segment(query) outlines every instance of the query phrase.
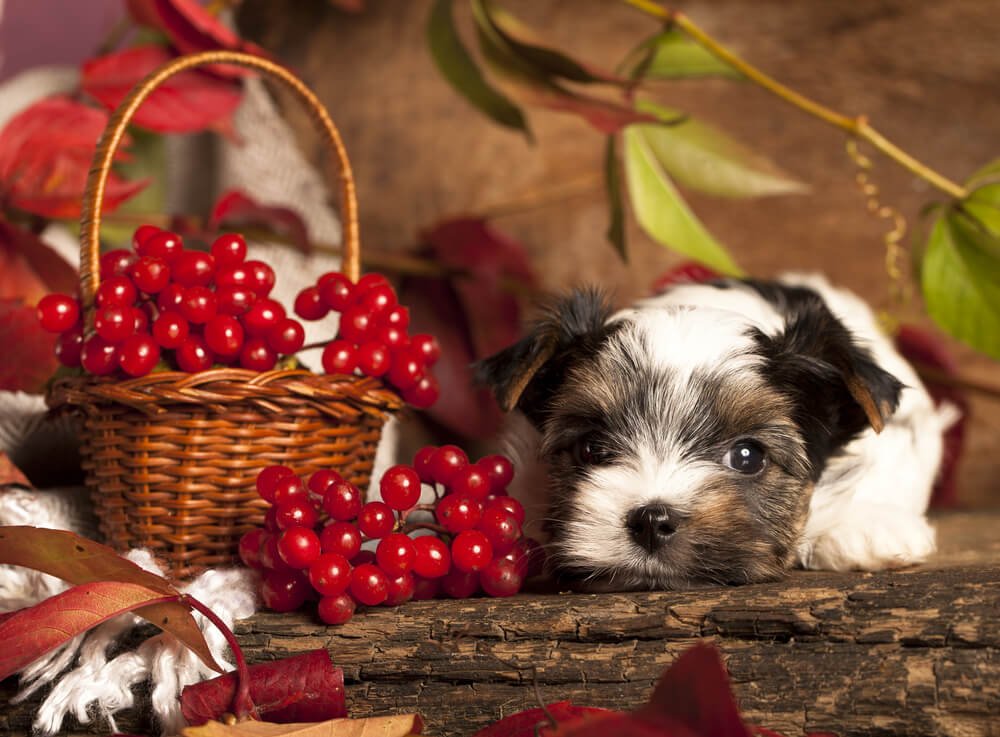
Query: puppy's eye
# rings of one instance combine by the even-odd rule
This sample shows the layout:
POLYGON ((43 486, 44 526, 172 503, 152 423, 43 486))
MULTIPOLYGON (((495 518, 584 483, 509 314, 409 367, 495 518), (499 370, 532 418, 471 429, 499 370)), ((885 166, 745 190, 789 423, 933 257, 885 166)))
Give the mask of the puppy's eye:
POLYGON ((573 460, 576 465, 583 466, 602 465, 610 462, 613 454, 601 445, 599 441, 593 436, 585 436, 574 443, 570 450, 573 460))
POLYGON ((743 474, 752 475, 759 473, 764 467, 766 460, 766 455, 762 445, 752 440, 740 440, 731 447, 725 457, 725 465, 743 474))

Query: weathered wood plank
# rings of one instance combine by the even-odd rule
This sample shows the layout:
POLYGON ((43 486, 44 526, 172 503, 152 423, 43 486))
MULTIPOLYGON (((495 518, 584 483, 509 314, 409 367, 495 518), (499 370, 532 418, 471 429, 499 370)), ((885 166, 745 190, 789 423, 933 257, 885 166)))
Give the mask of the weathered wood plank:
MULTIPOLYGON (((844 735, 1000 735, 1000 512, 947 515, 938 519, 941 552, 924 567, 870 574, 795 572, 782 582, 742 587, 713 587, 689 591, 594 595, 530 593, 508 600, 481 599, 419 603, 367 612, 341 628, 325 628, 308 614, 282 615, 263 613, 239 625, 238 634, 250 661, 268 660, 318 647, 327 648, 345 671, 352 714, 358 716, 416 710, 426 715, 432 735, 463 735, 492 720, 535 704, 532 683, 536 679, 544 697, 621 708, 641 703, 658 675, 686 647, 704 637, 716 642, 723 653, 743 709, 752 721, 795 735, 805 730, 828 730, 844 735)), ((35 703, 10 708, 0 722, 7 735, 26 731, 35 703)), ((119 728, 142 729, 141 716, 121 721, 119 728)))

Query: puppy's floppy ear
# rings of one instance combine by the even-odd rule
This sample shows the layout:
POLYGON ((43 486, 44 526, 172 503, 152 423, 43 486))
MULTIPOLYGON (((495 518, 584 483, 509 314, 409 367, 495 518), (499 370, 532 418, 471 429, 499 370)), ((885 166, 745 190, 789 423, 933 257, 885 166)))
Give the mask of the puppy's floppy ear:
POLYGON ((491 388, 504 412, 519 407, 529 418, 538 423, 548 403, 574 359, 591 351, 608 331, 605 323, 612 313, 606 297, 595 288, 577 290, 550 305, 525 337, 510 347, 477 363, 475 369, 477 381, 491 388))
POLYGON ((811 293, 809 297, 798 300, 790 315, 784 332, 770 339, 769 358, 773 377, 798 400, 801 413, 800 422, 811 436, 828 435, 832 444, 840 445, 868 426, 880 432, 897 407, 903 386, 895 377, 878 366, 868 349, 857 344, 851 332, 829 309, 819 296, 811 293))

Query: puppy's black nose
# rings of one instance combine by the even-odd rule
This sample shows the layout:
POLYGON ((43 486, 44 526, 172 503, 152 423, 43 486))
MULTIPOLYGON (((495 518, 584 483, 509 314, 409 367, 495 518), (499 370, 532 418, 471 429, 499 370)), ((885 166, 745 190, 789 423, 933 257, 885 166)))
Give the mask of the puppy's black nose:
POLYGON ((633 540, 648 552, 653 553, 662 547, 676 530, 675 521, 671 519, 671 510, 663 504, 649 504, 634 509, 628 514, 626 525, 633 540))

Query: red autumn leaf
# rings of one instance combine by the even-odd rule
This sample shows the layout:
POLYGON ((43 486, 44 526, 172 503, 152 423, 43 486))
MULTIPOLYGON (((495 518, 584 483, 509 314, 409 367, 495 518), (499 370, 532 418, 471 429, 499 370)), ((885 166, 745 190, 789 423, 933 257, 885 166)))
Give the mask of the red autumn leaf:
POLYGON ((942 462, 932 493, 930 505, 936 508, 954 507, 957 503, 957 480, 958 464, 961 459, 970 405, 965 392, 947 382, 947 377, 956 377, 959 372, 958 362, 950 352, 942 339, 930 331, 911 325, 902 325, 896 336, 896 346, 900 353, 918 369, 930 369, 941 375, 941 379, 923 376, 923 383, 937 404, 948 402, 956 406, 961 413, 961 417, 944 433, 944 450, 942 462))
POLYGON ((216 230, 223 227, 236 228, 257 227, 265 229, 287 238, 303 253, 308 253, 313 249, 306 224, 298 213, 288 207, 264 205, 254 200, 241 190, 228 190, 221 195, 214 205, 209 220, 209 228, 216 230))
POLYGON ((16 298, 28 305, 35 305, 42 297, 51 292, 74 294, 78 284, 77 271, 47 244, 31 232, 18 227, 0 218, 0 299, 16 298))
POLYGON ((355 13, 359 13, 363 12, 365 8, 365 4, 364 0, 329 0, 330 4, 337 8, 347 12, 355 13))
POLYGON ((668 721, 650 723, 632 714, 611 713, 607 715, 572 723, 553 732, 552 737, 619 737, 716 737, 711 733, 695 733, 680 723, 668 721))
MULTIPOLYGON (((13 207, 50 218, 75 218, 79 216, 83 191, 97 142, 108 120, 108 114, 61 96, 40 100, 12 118, 0 133, 0 200, 13 207)), ((146 181, 130 182, 113 173, 108 178, 103 204, 103 211, 110 211, 145 187, 146 181)))
MULTIPOLYGON (((239 82, 193 70, 172 77, 159 86, 139 107, 132 121, 138 126, 157 132, 170 133, 196 132, 211 127, 227 132, 232 130, 231 116, 242 100, 242 88, 239 82)), ((149 73, 174 57, 168 50, 159 45, 148 45, 133 48, 89 60, 82 66, 82 88, 109 110, 114 110, 135 85, 149 73)))
POLYGON ((696 284, 720 278, 720 274, 697 262, 687 261, 673 267, 656 279, 652 286, 652 294, 659 294, 674 286, 685 284, 696 284))
POLYGON ((71 532, 25 526, 1 526, 0 531, 0 564, 17 565, 41 571, 77 585, 101 582, 109 582, 134 585, 168 596, 166 603, 148 607, 136 613, 179 639, 210 667, 221 673, 221 668, 212 656, 202 633, 186 606, 168 599, 179 597, 179 593, 166 579, 144 570, 110 548, 71 532))
POLYGON ((17 485, 31 488, 32 484, 23 473, 13 462, 6 453, 0 451, 0 487, 8 485, 17 485))
MULTIPOLYGON (((136 22, 163 31, 168 37, 172 45, 180 52, 186 54, 215 50, 235 50, 266 57, 264 50, 252 43, 243 40, 216 17, 195 0, 126 0, 129 13, 136 22)), ((249 70, 231 65, 213 65, 210 71, 223 76, 238 77, 252 74, 249 70)))
POLYGON ((0 623, 0 641, 5 644, 0 650, 0 680, 18 672, 42 656, 76 636, 119 614, 132 611, 142 614, 142 608, 167 602, 176 597, 137 584, 109 581, 102 581, 79 585, 45 600, 34 606, 21 610, 0 623))
MULTIPOLYGON (((250 695, 260 717, 274 723, 316 722, 345 717, 347 713, 342 669, 334 667, 326 650, 319 649, 304 654, 250 666, 250 695)), ((190 725, 196 726, 219 717, 230 710, 237 683, 235 674, 229 673, 207 681, 185 687, 181 695, 181 707, 183 715, 190 725)))
POLYGON ((22 391, 32 393, 41 393, 46 383, 56 368, 54 349, 55 336, 43 331, 38 321, 35 308, 15 299, 0 299, 0 345, 5 346, 0 356, 0 391, 22 391))
POLYGON ((555 733, 549 720, 553 720, 562 727, 567 727, 594 716, 615 713, 604 708, 577 706, 567 701, 562 701, 546 705, 544 710, 539 707, 519 712, 499 720, 476 732, 472 737, 550 737, 555 733))

